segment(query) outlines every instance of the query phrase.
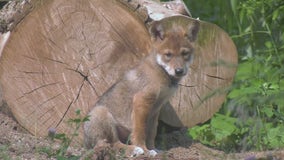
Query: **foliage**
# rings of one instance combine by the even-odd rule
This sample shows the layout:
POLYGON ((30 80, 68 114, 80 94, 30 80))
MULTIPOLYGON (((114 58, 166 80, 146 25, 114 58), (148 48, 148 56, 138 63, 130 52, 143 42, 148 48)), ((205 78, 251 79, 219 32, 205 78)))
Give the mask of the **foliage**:
POLYGON ((193 127, 188 133, 195 139, 212 146, 228 150, 248 150, 255 149, 260 150, 284 147, 284 137, 283 133, 284 129, 283 125, 284 121, 284 57, 283 50, 284 52, 284 2, 281 0, 238 0, 222 1, 223 0, 210 1, 201 0, 197 4, 194 0, 186 1, 194 17, 200 17, 200 19, 214 23, 220 26, 230 34, 238 49, 239 55, 239 65, 232 89, 230 91, 226 102, 219 113, 215 114, 213 118, 204 125, 193 127))
POLYGON ((70 157, 66 157, 66 153, 68 148, 71 144, 75 137, 76 137, 80 134, 78 133, 80 128, 83 123, 89 120, 89 116, 81 117, 81 113, 80 110, 76 110, 76 118, 72 118, 68 120, 68 122, 74 129, 72 134, 70 135, 68 135, 64 133, 55 133, 55 131, 53 131, 49 132, 49 136, 50 135, 52 139, 58 140, 62 143, 56 153, 56 156, 57 160, 73 160, 81 158, 79 157, 74 156, 70 157))
POLYGON ((7 160, 9 160, 10 159, 8 153, 7 154, 8 148, 8 146, 6 145, 2 145, 1 143, 0 148, 0 159, 7 160))

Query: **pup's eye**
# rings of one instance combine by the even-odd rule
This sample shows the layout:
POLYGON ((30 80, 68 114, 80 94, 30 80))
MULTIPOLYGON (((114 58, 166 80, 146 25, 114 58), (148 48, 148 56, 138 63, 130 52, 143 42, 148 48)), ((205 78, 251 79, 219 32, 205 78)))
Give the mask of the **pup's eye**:
POLYGON ((184 55, 184 57, 189 55, 189 52, 185 51, 184 50, 181 54, 183 57, 184 55))
POLYGON ((173 56, 172 53, 169 52, 165 54, 164 55, 167 60, 170 60, 172 57, 173 56))
POLYGON ((181 53, 182 57, 186 60, 189 60, 191 56, 191 53, 186 51, 185 51, 181 53))
POLYGON ((186 60, 192 59, 191 58, 193 51, 192 49, 183 49, 181 52, 182 57, 186 60))

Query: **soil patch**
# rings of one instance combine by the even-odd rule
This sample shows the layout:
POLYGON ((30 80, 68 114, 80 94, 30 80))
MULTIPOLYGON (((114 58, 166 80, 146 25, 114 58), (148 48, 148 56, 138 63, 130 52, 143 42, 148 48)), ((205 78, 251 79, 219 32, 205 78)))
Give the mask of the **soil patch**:
MULTIPOLYGON (((231 160, 241 160, 239 159, 248 160, 258 160, 262 159, 271 160, 280 160, 284 159, 284 151, 280 150, 257 152, 233 153, 229 154, 207 147, 199 143, 195 143, 186 136, 186 129, 162 134, 158 138, 158 148, 162 150, 155 158, 149 158, 142 156, 131 158, 127 158, 123 156, 123 153, 114 152, 110 144, 105 143, 98 146, 93 150, 88 151, 80 146, 72 146, 67 151, 67 156, 74 157, 81 157, 81 159, 133 159, 137 160, 144 159, 152 159, 156 160, 160 159, 171 160, 222 160, 226 159, 231 160)), ((15 121, 11 116, 8 111, 5 111, 5 107, 1 107, 0 112, 0 159, 7 160, 13 159, 44 160, 56 160, 56 152, 60 146, 60 142, 56 142, 44 137, 37 137, 30 134, 15 121)))

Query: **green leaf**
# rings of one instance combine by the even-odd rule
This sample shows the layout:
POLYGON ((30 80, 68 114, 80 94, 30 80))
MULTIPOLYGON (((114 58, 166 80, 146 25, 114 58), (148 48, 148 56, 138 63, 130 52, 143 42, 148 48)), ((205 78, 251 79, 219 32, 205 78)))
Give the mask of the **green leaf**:
POLYGON ((55 138, 54 136, 55 139, 60 139, 58 140, 66 138, 66 134, 62 133, 63 134, 59 133, 61 134, 55 134, 55 138))
POLYGON ((55 158, 58 160, 67 160, 67 158, 63 157, 65 156, 59 155, 55 158))
POLYGON ((237 10, 237 4, 238 6, 237 0, 230 0, 231 8, 234 14, 234 15, 238 15, 236 14, 237 10))
POLYGON ((90 115, 86 115, 88 116, 84 117, 82 121, 85 122, 90 121, 90 115))
POLYGON ((260 89, 253 86, 248 87, 239 89, 235 89, 231 91, 228 95, 228 98, 235 99, 233 98, 238 98, 242 97, 246 98, 246 96, 254 94, 257 94, 261 92, 260 89))
POLYGON ((282 147, 284 146, 283 139, 284 139, 283 136, 284 138, 283 134, 284 128, 280 126, 279 126, 275 128, 270 128, 267 134, 269 145, 273 148, 282 147))
POLYGON ((270 118, 274 115, 273 110, 273 108, 269 107, 264 107, 262 110, 263 114, 264 112, 266 116, 270 118))
POLYGON ((279 127, 275 128, 270 128, 267 135, 270 140, 274 139, 278 136, 276 135, 279 135, 279 127))
POLYGON ((242 90, 240 89, 235 89, 233 90, 229 93, 227 97, 231 99, 238 98, 236 97, 242 96, 242 90))
POLYGON ((75 112, 77 116, 80 115, 81 111, 80 109, 77 109, 75 112))
POLYGON ((271 41, 267 41, 266 40, 265 45, 268 49, 271 49, 273 46, 271 41))
POLYGON ((210 127, 210 125, 209 124, 205 124, 201 126, 196 126, 189 129, 189 134, 192 138, 196 140, 202 137, 199 136, 203 134, 202 133, 208 132, 207 131, 210 127))
POLYGON ((275 83, 271 83, 268 88, 268 89, 275 90, 279 90, 280 88, 280 86, 279 85, 275 83))
POLYGON ((248 78, 252 76, 252 74, 253 64, 251 60, 245 60, 247 61, 243 61, 240 65, 239 63, 238 69, 236 75, 236 80, 243 80, 248 78))
POLYGON ((274 11, 273 10, 272 19, 274 21, 278 18, 279 14, 279 9, 274 11))
POLYGON ((237 122, 236 118, 229 117, 221 114, 215 114, 215 116, 216 117, 212 118, 210 125, 211 123, 212 130, 215 132, 211 132, 215 135, 217 140, 222 140, 222 139, 227 137, 231 135, 237 128, 235 125, 236 120, 237 122))

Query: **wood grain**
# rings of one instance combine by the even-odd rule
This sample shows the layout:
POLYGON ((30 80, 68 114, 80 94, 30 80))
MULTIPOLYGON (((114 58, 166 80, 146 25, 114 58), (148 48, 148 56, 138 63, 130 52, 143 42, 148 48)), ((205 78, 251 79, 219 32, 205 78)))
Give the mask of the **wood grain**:
MULTIPOLYGON (((0 62, 0 79, 4 98, 19 123, 34 135, 46 136, 49 128, 56 128, 58 132, 70 133, 73 129, 68 125, 67 120, 75 117, 75 110, 80 109, 83 116, 87 114, 98 98, 102 95, 118 81, 123 73, 134 66, 148 54, 150 43, 150 38, 147 30, 153 21, 159 20, 168 21, 180 21, 185 24, 197 20, 192 18, 180 15, 165 8, 152 10, 162 5, 147 1, 136 1, 114 0, 109 1, 97 0, 46 0, 39 5, 16 26, 12 32, 9 40, 3 50, 0 62), (126 5, 129 1, 131 4, 126 5)), ((170 125, 178 127, 186 126, 190 127, 208 120, 218 110, 225 99, 227 90, 232 82, 236 70, 237 56, 235 45, 226 33, 216 25, 201 21, 201 27, 196 46, 196 56, 190 72, 180 84, 180 88, 171 102, 162 109, 160 119, 170 125)), ((83 138, 81 133, 78 142, 83 138)))

